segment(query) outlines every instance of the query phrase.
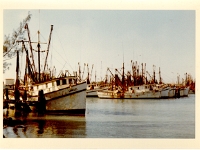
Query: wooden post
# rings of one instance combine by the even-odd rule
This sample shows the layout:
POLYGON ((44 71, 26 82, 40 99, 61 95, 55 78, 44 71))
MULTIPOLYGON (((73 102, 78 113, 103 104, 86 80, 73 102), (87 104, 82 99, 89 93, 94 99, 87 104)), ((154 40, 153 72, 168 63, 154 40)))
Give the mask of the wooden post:
POLYGON ((38 93, 38 113, 40 114, 44 114, 46 110, 46 102, 43 90, 40 90, 38 93))
POLYGON ((9 100, 8 93, 8 88, 5 89, 6 93, 6 100, 9 100))

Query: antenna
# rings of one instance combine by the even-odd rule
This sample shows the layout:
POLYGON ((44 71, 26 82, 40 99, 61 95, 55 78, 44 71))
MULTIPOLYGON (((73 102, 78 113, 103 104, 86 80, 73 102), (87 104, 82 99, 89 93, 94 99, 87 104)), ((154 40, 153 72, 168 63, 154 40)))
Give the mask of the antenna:
POLYGON ((39 31, 40 29, 40 8, 39 10, 39 31))
POLYGON ((102 80, 102 60, 101 62, 101 82, 102 80))
POLYGON ((124 51, 123 47, 123 43, 122 41, 122 45, 123 55, 123 64, 124 62, 124 51))

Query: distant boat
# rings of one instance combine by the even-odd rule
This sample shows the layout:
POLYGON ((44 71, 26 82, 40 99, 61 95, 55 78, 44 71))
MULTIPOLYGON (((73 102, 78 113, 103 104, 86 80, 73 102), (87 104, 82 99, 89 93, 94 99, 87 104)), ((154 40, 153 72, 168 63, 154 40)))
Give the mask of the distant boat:
POLYGON ((188 87, 184 87, 183 90, 183 96, 186 96, 187 97, 189 93, 190 88, 188 87))
MULTIPOLYGON (((97 91, 98 97, 101 98, 120 98, 135 99, 152 98, 160 98, 161 96, 161 91, 154 88, 153 87, 152 85, 146 85, 146 84, 134 86, 133 84, 132 86, 132 82, 130 78, 131 77, 130 74, 125 79, 124 72, 124 64, 123 62, 122 75, 120 72, 121 78, 121 79, 119 78, 117 74, 113 75, 109 68, 108 69, 111 73, 114 79, 114 81, 112 80, 111 86, 109 89, 105 90, 97 91)), ((117 69, 116 70, 117 72, 117 69)))
POLYGON ((174 98, 176 93, 176 88, 174 87, 170 87, 168 95, 169 98, 174 98))
MULTIPOLYGON (((53 73, 47 66, 47 60, 52 31, 53 29, 53 24, 51 27, 49 38, 45 62, 43 66, 45 68, 41 72, 40 65, 40 41, 37 42, 37 46, 38 50, 37 49, 38 61, 38 69, 36 69, 34 62, 33 55, 32 42, 29 36, 29 41, 27 41, 29 44, 29 51, 24 43, 27 42, 22 40, 17 42, 21 42, 23 49, 26 53, 26 59, 25 74, 23 79, 19 79, 19 74, 18 76, 19 68, 19 53, 17 53, 16 82, 16 87, 15 85, 16 90, 19 90, 24 100, 28 102, 32 102, 34 101, 38 102, 41 97, 41 92, 45 103, 45 111, 49 112, 62 113, 72 113, 85 114, 86 106, 86 87, 87 85, 85 81, 79 81, 76 72, 72 75, 68 72, 61 72, 59 76, 55 77, 53 73)), ((28 25, 26 23, 25 29, 27 29, 29 35, 28 25)), ((40 32, 38 30, 38 38, 40 32)))
POLYGON ((98 97, 97 91, 100 91, 108 89, 108 85, 103 83, 89 83, 91 84, 87 84, 86 95, 86 97, 98 97))
POLYGON ((150 90, 150 86, 148 85, 142 85, 138 86, 133 86, 128 88, 128 91, 123 91, 119 89, 117 90, 112 91, 110 90, 106 90, 98 91, 97 94, 98 92, 98 97, 101 98, 115 98, 132 99, 154 99, 161 98, 161 91, 155 90, 150 90))
POLYGON ((101 86, 99 84, 95 83, 92 83, 87 85, 86 93, 86 97, 98 97, 97 91, 100 90, 101 90, 101 86))
POLYGON ((155 86, 155 90, 156 89, 161 92, 160 95, 161 93, 160 98, 169 98, 169 93, 171 89, 169 86, 162 84, 156 84, 155 86))

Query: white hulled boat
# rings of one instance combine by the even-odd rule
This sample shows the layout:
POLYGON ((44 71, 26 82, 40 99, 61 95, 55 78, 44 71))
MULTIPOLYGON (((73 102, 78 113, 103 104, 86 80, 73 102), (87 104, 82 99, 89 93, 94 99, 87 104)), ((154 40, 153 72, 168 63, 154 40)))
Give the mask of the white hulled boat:
POLYGON ((113 90, 104 90, 96 92, 98 93, 98 97, 101 98, 116 98, 133 99, 154 99, 161 98, 161 91, 155 90, 150 90, 149 85, 142 85, 140 86, 133 86, 128 88, 128 91, 117 90, 111 91, 113 90))
POLYGON ((154 87, 155 89, 161 92, 161 96, 159 97, 164 98, 168 98, 169 96, 170 87, 166 85, 160 84, 156 84, 154 87))
POLYGON ((189 87, 185 87, 183 92, 183 96, 186 96, 187 97, 189 93, 190 89, 189 87))
POLYGON ((171 98, 175 97, 176 92, 176 88, 174 87, 170 87, 168 95, 169 98, 171 98))
POLYGON ((97 91, 105 90, 108 89, 108 85, 106 84, 90 83, 92 84, 87 84, 86 97, 98 97, 97 91))
POLYGON ((98 97, 97 92, 97 90, 101 90, 101 89, 100 85, 96 84, 97 83, 93 83, 91 84, 87 84, 86 96, 89 97, 98 97))
MULTIPOLYGON (((31 43, 30 37, 28 42, 30 49, 28 50, 24 43, 27 42, 22 40, 17 42, 21 42, 23 49, 26 53, 26 59, 25 74, 22 81, 19 77, 18 73, 19 71, 19 51, 17 54, 16 80, 16 90, 19 90, 22 95, 24 100, 28 102, 37 101, 41 95, 38 93, 43 93, 42 95, 45 102, 45 108, 47 112, 67 112, 72 113, 85 114, 86 106, 86 87, 87 85, 85 81, 79 81, 76 71, 72 76, 67 70, 65 73, 61 73, 57 78, 50 69, 46 69, 47 64, 47 59, 49 48, 52 30, 53 30, 53 26, 51 26, 51 30, 48 44, 47 53, 44 66, 44 71, 40 71, 40 44, 39 39, 37 43, 38 53, 38 67, 37 71, 34 62, 33 51, 31 43), (23 81, 23 85, 19 83, 23 81)), ((27 29, 29 35, 28 25, 26 23, 25 29, 27 29)), ((40 32, 38 30, 38 38, 40 32)))
MULTIPOLYGON (((67 76, 65 77, 61 77, 39 83, 32 84, 28 85, 27 96, 27 100, 28 102, 33 101, 38 101, 38 95, 39 91, 43 90, 44 95, 46 102, 46 110, 48 111, 61 112, 84 113, 85 113, 86 105, 86 82, 77 82, 77 77, 75 76, 67 76)), ((22 92, 23 87, 25 90, 25 87, 23 86, 19 86, 19 88, 22 92)))

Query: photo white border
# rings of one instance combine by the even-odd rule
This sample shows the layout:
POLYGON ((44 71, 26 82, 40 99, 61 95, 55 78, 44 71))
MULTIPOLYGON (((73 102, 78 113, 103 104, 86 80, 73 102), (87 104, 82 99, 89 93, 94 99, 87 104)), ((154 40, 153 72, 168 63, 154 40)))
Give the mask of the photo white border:
MULTIPOLYGON (((200 38, 200 0, 135 0, 31 0, 33 1, 25 0, 1 0, 1 12, 0 18, 3 23, 3 10, 6 9, 71 9, 84 10, 88 9, 93 10, 93 9, 104 10, 162 10, 196 10, 196 58, 195 70, 196 76, 195 111, 195 139, 138 139, 132 138, 122 139, 118 138, 114 139, 100 138, 85 138, 81 139, 59 138, 33 138, 23 139, 11 138, 7 139, 2 137, 0 141, 0 149, 19 149, 23 148, 30 149, 75 149, 92 149, 96 148, 101 149, 134 149, 132 148, 138 149, 142 148, 149 149, 172 149, 170 148, 177 149, 183 148, 186 149, 191 149, 200 148, 200 119, 199 115, 200 107, 200 102, 198 89, 199 85, 199 80, 198 80, 200 69, 200 58, 198 61, 198 56, 200 56, 200 47, 198 42, 200 38)), ((1 40, 3 45, 3 27, 1 27, 1 40)), ((1 124, 2 129, 3 129, 3 119, 1 119, 2 123, 1 124)), ((1 65, 1 70, 3 74, 3 65, 1 65)), ((0 131, 0 135, 3 135, 3 130, 0 131)), ((1 54, 1 58, 3 59, 3 54, 1 54)), ((1 95, 3 90, 0 90, 1 95)), ((1 113, 1 118, 3 115, 1 113)), ((0 82, 3 83, 3 81, 0 82)))

